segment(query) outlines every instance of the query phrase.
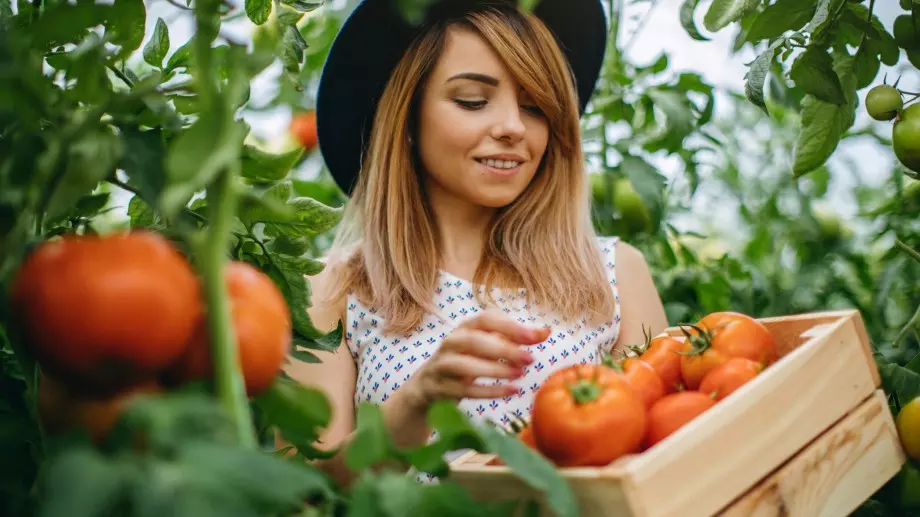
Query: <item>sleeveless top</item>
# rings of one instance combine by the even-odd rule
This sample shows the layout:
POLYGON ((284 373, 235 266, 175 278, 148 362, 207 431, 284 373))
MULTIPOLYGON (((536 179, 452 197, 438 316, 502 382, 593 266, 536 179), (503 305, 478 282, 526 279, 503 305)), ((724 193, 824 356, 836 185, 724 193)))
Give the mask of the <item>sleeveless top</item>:
MULTIPOLYGON (((357 381, 354 400, 356 405, 363 402, 382 404, 437 350, 445 336, 463 321, 483 311, 487 307, 477 302, 473 283, 441 270, 433 297, 440 314, 427 314, 415 331, 398 335, 383 334, 384 320, 373 307, 366 307, 350 293, 347 300, 345 341, 357 365, 357 381)), ((566 366, 601 362, 602 353, 611 350, 619 334, 620 326, 620 306, 615 277, 615 263, 616 237, 598 237, 598 244, 606 268, 608 281, 616 300, 616 308, 609 320, 598 326, 588 326, 585 318, 578 321, 565 321, 545 308, 528 306, 524 289, 512 290, 493 288, 492 294, 499 308, 522 323, 534 326, 549 326, 554 330, 546 341, 528 347, 535 361, 527 366, 523 377, 516 380, 477 379, 477 383, 513 382, 518 388, 517 394, 493 400, 461 400, 459 407, 474 422, 487 419, 507 427, 513 414, 528 420, 536 392, 550 374, 566 366)))

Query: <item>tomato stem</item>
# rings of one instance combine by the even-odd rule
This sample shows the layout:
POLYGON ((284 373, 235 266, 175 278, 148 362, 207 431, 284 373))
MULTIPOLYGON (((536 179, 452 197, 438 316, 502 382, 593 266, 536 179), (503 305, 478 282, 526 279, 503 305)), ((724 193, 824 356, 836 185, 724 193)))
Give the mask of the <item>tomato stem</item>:
POLYGON ((595 381, 584 379, 580 379, 576 382, 569 386, 569 391, 578 405, 585 404, 595 400, 601 395, 601 388, 595 381))
POLYGON ((231 309, 224 278, 225 250, 231 231, 231 226, 236 210, 237 199, 233 181, 236 177, 232 168, 223 171, 209 188, 207 194, 208 208, 211 212, 209 232, 202 251, 201 272, 203 278, 207 308, 208 334, 210 338, 215 393, 221 404, 229 413, 235 425, 239 443, 248 448, 254 448, 257 444, 245 388, 241 374, 237 351, 235 330, 232 324, 231 309))

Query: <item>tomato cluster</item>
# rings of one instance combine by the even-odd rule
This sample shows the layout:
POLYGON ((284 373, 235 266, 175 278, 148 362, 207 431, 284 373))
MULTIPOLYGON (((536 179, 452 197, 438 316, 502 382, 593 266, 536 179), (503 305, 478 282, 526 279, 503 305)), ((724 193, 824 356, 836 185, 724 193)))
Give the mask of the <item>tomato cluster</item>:
POLYGON ((737 312, 717 312, 707 315, 694 325, 683 327, 684 338, 680 339, 663 334, 647 341, 636 356, 613 360, 609 357, 601 364, 570 366, 552 374, 540 388, 535 398, 530 424, 519 433, 520 439, 560 467, 604 466, 626 455, 639 453, 659 443, 753 379, 778 359, 777 345, 770 331, 754 318, 737 312))
MULTIPOLYGON (((159 234, 147 230, 100 236, 66 236, 45 242, 31 252, 15 275, 10 302, 21 339, 41 367, 37 398, 40 417, 49 433, 83 430, 97 440, 103 439, 122 411, 125 403, 137 394, 155 393, 211 378, 211 350, 201 283, 190 263, 171 242, 159 234)), ((254 396, 269 388, 280 370, 291 343, 291 318, 285 299, 271 278, 246 262, 230 262, 223 273, 229 297, 241 369, 249 396, 254 396)))

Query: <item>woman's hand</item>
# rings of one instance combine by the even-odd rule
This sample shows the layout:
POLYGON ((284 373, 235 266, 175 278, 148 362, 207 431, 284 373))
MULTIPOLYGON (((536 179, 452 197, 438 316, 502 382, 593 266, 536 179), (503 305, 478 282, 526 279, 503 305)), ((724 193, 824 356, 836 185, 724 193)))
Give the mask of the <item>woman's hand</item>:
POLYGON ((540 343, 548 338, 551 329, 532 327, 522 324, 499 311, 491 310, 466 321, 445 337, 439 349, 412 377, 402 388, 407 399, 416 411, 425 412, 436 401, 446 399, 458 401, 463 398, 478 399, 490 399, 503 397, 517 392, 518 388, 508 384, 483 385, 475 382, 480 377, 514 380, 523 376, 525 366, 533 362, 532 354, 521 346, 540 343))

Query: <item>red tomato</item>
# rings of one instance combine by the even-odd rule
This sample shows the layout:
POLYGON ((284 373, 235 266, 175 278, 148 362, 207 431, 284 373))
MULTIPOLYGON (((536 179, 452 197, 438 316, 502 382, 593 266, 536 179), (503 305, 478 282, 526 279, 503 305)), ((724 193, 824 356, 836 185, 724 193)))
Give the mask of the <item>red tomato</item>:
POLYGON ((688 355, 681 356, 681 371, 683 380, 687 389, 692 390, 697 390, 705 377, 709 372, 725 363, 731 358, 716 348, 708 348, 699 353, 695 353, 692 345, 688 342, 685 346, 684 353, 688 355))
POLYGON ((711 347, 719 350, 730 357, 740 357, 761 363, 767 366, 776 361, 778 357, 777 347, 773 336, 765 326, 752 317, 736 312, 715 312, 706 316, 699 321, 697 326, 705 330, 706 337, 711 347))
POLYGON ((694 391, 685 391, 667 395, 654 404, 648 415, 648 431, 646 441, 650 448, 678 430, 704 412, 715 405, 713 398, 702 393, 694 391))
POLYGON ((731 359, 722 365, 714 369, 707 374, 700 385, 699 391, 705 394, 713 395, 717 401, 722 400, 743 385, 752 380, 762 371, 762 364, 747 359, 735 357, 731 359))
POLYGON ((650 364, 638 358, 628 358, 616 363, 616 368, 621 371, 629 383, 639 396, 648 409, 652 404, 665 395, 665 387, 663 382, 658 374, 650 364))
POLYGON ((682 389, 681 358, 679 354, 684 348, 684 343, 669 336, 660 336, 651 340, 647 349, 639 357, 654 368, 663 382, 666 394, 682 389))
POLYGON ((566 367, 549 376, 537 393, 534 401, 531 425, 538 450, 557 465, 563 467, 607 465, 621 456, 639 451, 646 428, 646 408, 623 375, 611 368, 601 365, 586 364, 566 367))

